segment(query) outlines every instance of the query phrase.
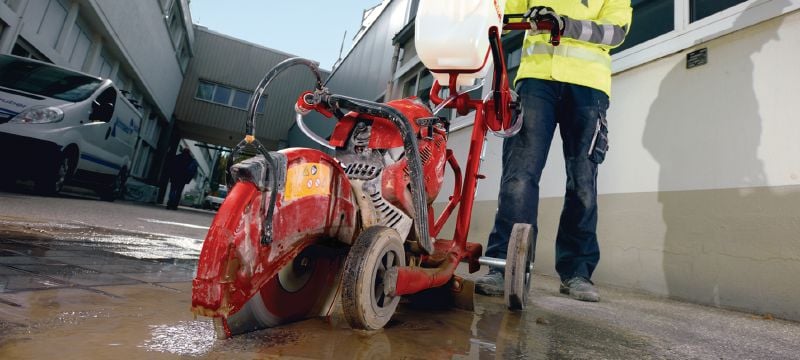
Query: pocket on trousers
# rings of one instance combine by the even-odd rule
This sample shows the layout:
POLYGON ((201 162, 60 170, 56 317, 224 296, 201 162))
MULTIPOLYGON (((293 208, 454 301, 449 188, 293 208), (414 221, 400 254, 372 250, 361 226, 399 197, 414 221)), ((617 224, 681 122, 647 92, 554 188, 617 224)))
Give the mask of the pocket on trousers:
POLYGON ((604 161, 607 152, 609 148, 607 120, 604 113, 601 113, 597 120, 596 130, 595 130, 589 150, 588 155, 589 159, 596 164, 600 164, 604 161))

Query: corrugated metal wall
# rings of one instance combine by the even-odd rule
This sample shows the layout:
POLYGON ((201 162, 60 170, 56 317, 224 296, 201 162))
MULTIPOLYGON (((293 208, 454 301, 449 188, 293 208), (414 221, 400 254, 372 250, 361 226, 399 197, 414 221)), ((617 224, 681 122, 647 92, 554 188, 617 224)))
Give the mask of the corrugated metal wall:
MULTIPOLYGON (((182 136, 191 139, 220 145, 231 146, 239 142, 244 136, 247 111, 196 99, 195 96, 200 79, 251 93, 269 69, 292 55, 239 40, 214 32, 202 27, 195 27, 195 54, 190 63, 180 93, 175 113, 182 136)), ((280 75, 269 88, 265 114, 259 116, 256 126, 256 137, 268 147, 275 148, 280 144, 286 144, 288 131, 294 122, 294 112, 293 107, 297 97, 302 91, 312 89, 314 84, 312 74, 304 67, 296 67, 288 70, 280 75)), ((327 78, 327 72, 323 72, 322 76, 327 78)))
MULTIPOLYGON (((392 75, 392 61, 393 51, 392 38, 404 25, 408 4, 408 0, 395 0, 390 2, 377 19, 345 58, 337 69, 333 72, 332 77, 327 86, 334 93, 371 100, 376 100, 385 92, 392 75)), ((329 135, 335 125, 334 121, 324 118, 317 114, 313 113, 305 118, 309 126, 323 136, 329 135)), ((313 146, 298 129, 293 128, 289 140, 289 146, 313 146)))

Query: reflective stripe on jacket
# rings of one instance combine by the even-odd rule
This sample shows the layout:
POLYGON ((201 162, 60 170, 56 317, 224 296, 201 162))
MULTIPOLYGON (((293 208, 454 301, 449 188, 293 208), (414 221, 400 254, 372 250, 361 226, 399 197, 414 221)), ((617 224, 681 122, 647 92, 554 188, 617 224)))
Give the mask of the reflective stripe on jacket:
POLYGON ((522 14, 534 6, 548 6, 560 15, 565 17, 565 26, 560 45, 555 47, 547 43, 550 37, 549 32, 533 35, 526 35, 523 44, 520 65, 515 82, 524 78, 534 78, 558 81, 586 86, 600 90, 610 95, 611 79, 611 59, 608 51, 622 43, 631 23, 632 11, 629 0, 507 0, 505 14, 522 14))

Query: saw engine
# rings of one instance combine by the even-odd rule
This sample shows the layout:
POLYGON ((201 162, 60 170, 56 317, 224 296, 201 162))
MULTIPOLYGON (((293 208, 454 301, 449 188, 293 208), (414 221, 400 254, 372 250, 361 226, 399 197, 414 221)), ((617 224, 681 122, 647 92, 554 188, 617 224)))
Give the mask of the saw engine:
MULTIPOLYGON (((403 140, 395 127, 387 119, 350 112, 336 124, 330 141, 331 145, 336 147, 336 158, 340 161, 356 195, 361 213, 362 227, 380 225, 395 229, 404 240, 409 235, 415 215, 410 188, 410 176, 403 146, 403 140)), ((386 104, 396 109, 412 120, 412 129, 416 133, 425 187, 426 206, 432 204, 441 189, 446 161, 447 124, 444 120, 432 116, 428 107, 416 98, 409 98, 390 102, 386 104)))

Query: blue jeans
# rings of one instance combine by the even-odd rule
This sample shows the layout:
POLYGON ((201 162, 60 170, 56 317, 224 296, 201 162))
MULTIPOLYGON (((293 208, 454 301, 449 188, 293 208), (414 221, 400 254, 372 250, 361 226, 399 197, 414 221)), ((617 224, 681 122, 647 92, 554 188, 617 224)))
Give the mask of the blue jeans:
POLYGON ((518 135, 504 140, 502 159, 503 168, 496 216, 493 229, 489 237, 486 255, 491 257, 506 258, 510 232, 515 223, 527 223, 533 225, 535 240, 538 232, 537 222, 540 180, 557 124, 562 138, 567 177, 565 197, 556 240, 556 269, 563 281, 578 275, 589 280, 600 258, 596 232, 597 222, 597 178, 598 164, 603 162, 608 145, 605 115, 609 103, 608 96, 602 91, 578 85, 535 79, 521 79, 517 86, 524 110, 524 123, 518 135))

